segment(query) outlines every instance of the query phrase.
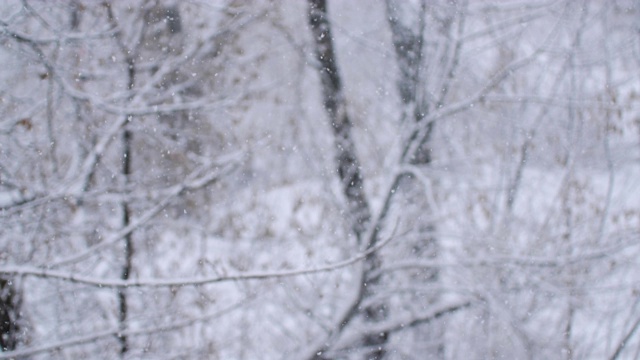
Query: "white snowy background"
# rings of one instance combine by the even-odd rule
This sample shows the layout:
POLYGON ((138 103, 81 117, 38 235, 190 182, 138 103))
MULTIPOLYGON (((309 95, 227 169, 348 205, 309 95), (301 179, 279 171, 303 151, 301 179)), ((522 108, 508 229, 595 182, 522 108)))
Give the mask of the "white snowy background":
POLYGON ((640 353, 640 1, 328 0, 328 24, 346 113, 371 216, 363 234, 353 229, 356 221, 338 172, 337 139, 323 101, 322 64, 309 19, 310 4, 323 1, 5 0, 0 7, 0 359, 369 359, 637 359, 640 353), (417 145, 411 133, 428 129, 429 161, 420 163, 404 158, 404 148, 417 145), (397 41, 418 45, 418 59, 408 68, 401 57, 413 54, 397 41), (413 86, 414 100, 402 99, 401 86, 413 86), (382 318, 367 316, 369 309, 384 309, 382 318), (372 346, 371 335, 384 334, 384 342, 372 346), (365 241, 379 229, 376 244, 365 241))

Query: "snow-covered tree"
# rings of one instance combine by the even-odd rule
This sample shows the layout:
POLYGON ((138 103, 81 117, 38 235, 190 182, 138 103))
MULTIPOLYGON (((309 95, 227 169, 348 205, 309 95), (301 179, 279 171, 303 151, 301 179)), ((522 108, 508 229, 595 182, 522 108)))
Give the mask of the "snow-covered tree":
POLYGON ((527 2, 391 0, 377 1, 172 1, 11 0, 0 5, 0 185, 0 358, 89 358, 352 359, 635 358, 640 350, 638 269, 640 214, 640 163, 638 2, 541 1, 527 2))

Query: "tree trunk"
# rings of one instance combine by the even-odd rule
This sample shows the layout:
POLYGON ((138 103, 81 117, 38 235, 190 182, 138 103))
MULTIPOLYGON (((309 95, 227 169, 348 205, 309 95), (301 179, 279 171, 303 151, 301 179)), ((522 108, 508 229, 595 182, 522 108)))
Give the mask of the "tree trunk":
MULTIPOLYGON (((419 2, 419 12, 412 9, 399 9, 408 4, 390 0, 386 0, 386 7, 399 73, 397 86, 402 106, 401 122, 409 122, 418 123, 426 117, 430 110, 425 94, 427 90, 426 75, 423 71, 426 54, 424 53, 426 4, 424 0, 419 2), (401 18, 401 14, 415 16, 411 22, 401 18)), ((425 168, 431 164, 432 160, 431 137, 434 130, 434 122, 429 122, 426 126, 425 136, 419 139, 418 132, 414 130, 406 139, 409 143, 418 142, 412 153, 403 154, 403 160, 411 164, 425 168)), ((419 220, 417 230, 420 235, 419 240, 411 246, 415 257, 422 258, 428 258, 435 259, 438 255, 438 243, 434 233, 436 228, 434 223, 428 220, 419 220)), ((429 205, 425 202, 421 187, 415 180, 412 175, 406 175, 401 179, 399 187, 413 207, 417 209, 417 213, 429 214, 429 205)), ((428 354, 430 358, 444 358, 444 351, 443 328, 435 321, 420 335, 427 337, 427 343, 437 343, 436 349, 428 354)), ((428 269, 416 280, 428 283, 438 282, 440 275, 437 268, 428 269)), ((438 302, 438 296, 434 295, 428 302, 433 303, 438 302)), ((440 106, 444 99, 437 99, 440 106)))
POLYGON ((324 107, 328 114, 334 135, 334 140, 336 151, 336 164, 338 168, 338 173, 347 202, 354 233, 360 242, 371 216, 368 202, 364 190, 364 183, 360 165, 351 133, 352 124, 346 108, 346 100, 344 96, 341 78, 338 70, 334 51, 330 24, 327 17, 326 0, 309 0, 309 20, 315 43, 316 56, 320 67, 319 71, 322 87, 324 107))
MULTIPOLYGON (((127 327, 128 305, 127 292, 125 287, 118 289, 119 315, 119 321, 120 333, 118 337, 121 345, 120 353, 123 357, 129 349, 128 338, 124 333, 127 327)), ((133 135, 131 131, 127 128, 127 124, 131 121, 131 116, 127 114, 127 123, 124 129, 122 139, 123 148, 122 171, 125 187, 129 184, 131 173, 132 153, 131 148, 133 135)), ((133 252, 132 233, 130 232, 124 238, 124 262, 121 274, 121 279, 125 281, 129 279, 132 269, 133 252)), ((127 58, 128 70, 128 81, 127 85, 129 91, 135 87, 135 64, 133 58, 127 58)), ((125 228, 131 223, 131 210, 128 201, 122 202, 122 227, 125 228)))
MULTIPOLYGON (((368 249, 374 246, 376 241, 375 236, 368 239, 363 238, 371 219, 371 211, 364 189, 364 181, 353 138, 351 132, 352 124, 348 114, 342 83, 333 46, 333 38, 327 12, 327 5, 325 0, 309 0, 309 21, 315 43, 316 57, 318 61, 320 78, 322 86, 323 102, 333 130, 336 153, 336 164, 343 191, 346 198, 353 231, 359 243, 368 249), (369 241, 365 245, 362 241, 369 241)), ((379 281, 379 277, 372 278, 368 275, 380 267, 380 260, 376 253, 371 253, 366 259, 360 300, 371 297, 379 281)), ((372 350, 366 354, 366 359, 383 359, 385 352, 385 347, 388 337, 387 332, 365 337, 365 347, 372 350)), ((364 310, 365 321, 372 322, 379 322, 387 317, 387 306, 383 304, 368 305, 364 310)), ((345 320, 351 321, 353 316, 345 320)))
POLYGON ((20 295, 11 279, 0 278, 0 349, 2 352, 7 351, 12 351, 16 349, 20 339, 20 295))

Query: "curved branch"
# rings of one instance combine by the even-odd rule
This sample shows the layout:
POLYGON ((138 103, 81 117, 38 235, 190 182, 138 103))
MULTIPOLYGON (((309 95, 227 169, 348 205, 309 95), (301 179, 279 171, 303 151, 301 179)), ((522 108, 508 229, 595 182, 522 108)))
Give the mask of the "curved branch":
POLYGON ((15 359, 27 357, 52 351, 56 351, 61 349, 89 343, 119 335, 135 336, 161 332, 165 332, 182 328, 201 322, 222 316, 242 306, 245 301, 242 301, 217 312, 198 317, 199 318, 185 320, 156 327, 122 331, 119 329, 114 329, 78 337, 50 344, 32 347, 14 351, 4 352, 0 352, 0 359, 15 359))
POLYGON ((365 339, 370 336, 374 336, 381 333, 391 333, 400 331, 421 325, 429 323, 444 316, 469 307, 473 304, 471 301, 464 301, 435 306, 427 311, 417 314, 413 314, 400 318, 394 318, 393 320, 367 327, 364 331, 358 333, 342 341, 347 345, 340 349, 353 348, 359 348, 365 345, 365 339))
POLYGON ((102 278, 90 276, 80 276, 69 272, 18 266, 12 266, 0 267, 0 275, 27 276, 59 280, 102 288, 137 287, 148 287, 152 288, 171 287, 193 286, 216 283, 239 281, 271 279, 307 275, 317 273, 334 271, 362 261, 390 242, 393 237, 391 237, 362 253, 349 259, 322 266, 301 269, 252 272, 230 275, 206 277, 157 279, 139 279, 129 280, 102 278))
POLYGON ((640 327, 640 317, 635 323, 627 334, 622 340, 617 347, 615 352, 614 353, 610 358, 610 360, 615 360, 619 358, 621 353, 625 348, 628 342, 633 335, 640 327))
POLYGON ((224 167, 218 172, 214 172, 198 177, 199 174, 205 171, 205 169, 200 169, 193 172, 183 183, 175 185, 169 189, 164 199, 147 211, 140 217, 121 229, 106 240, 88 248, 78 254, 76 254, 48 265, 49 268, 56 267, 80 261, 85 259, 95 253, 96 251, 116 243, 123 238, 150 220, 163 210, 174 198, 184 193, 185 191, 198 189, 206 186, 218 180, 221 176, 230 173, 235 167, 237 163, 231 163, 224 167))

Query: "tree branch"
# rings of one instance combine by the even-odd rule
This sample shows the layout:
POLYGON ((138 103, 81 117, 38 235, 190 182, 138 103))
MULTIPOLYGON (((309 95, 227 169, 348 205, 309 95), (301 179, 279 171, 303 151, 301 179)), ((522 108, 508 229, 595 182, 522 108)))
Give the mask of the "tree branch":
POLYGON ((257 280, 292 277, 317 273, 334 271, 362 261, 389 243, 393 237, 389 238, 372 248, 349 259, 322 266, 299 269, 252 272, 230 275, 203 277, 156 279, 141 279, 127 280, 102 278, 90 276, 83 276, 68 272, 20 266, 10 266, 0 267, 0 275, 29 276, 50 279, 54 279, 101 288, 140 287, 160 288, 169 287, 194 286, 207 284, 238 281, 257 280))
POLYGON ((4 352, 0 352, 0 359, 17 359, 66 348, 94 342, 100 340, 122 335, 131 336, 145 335, 154 333, 170 331, 186 327, 201 322, 217 318, 241 307, 248 300, 244 300, 220 311, 195 318, 176 322, 160 326, 133 330, 134 329, 126 330, 114 329, 78 337, 71 339, 49 344, 22 349, 14 351, 4 352))

